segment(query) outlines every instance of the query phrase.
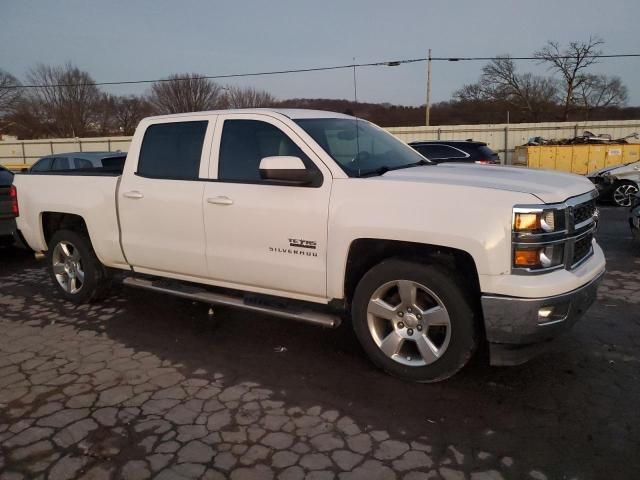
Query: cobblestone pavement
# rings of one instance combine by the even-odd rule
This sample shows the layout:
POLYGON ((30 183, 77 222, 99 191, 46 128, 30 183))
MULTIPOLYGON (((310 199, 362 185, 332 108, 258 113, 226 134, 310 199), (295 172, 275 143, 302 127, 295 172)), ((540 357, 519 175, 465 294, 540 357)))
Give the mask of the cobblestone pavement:
POLYGON ((54 295, 42 266, 16 250, 0 252, 0 478, 7 480, 26 478, 75 479, 205 478, 210 479, 455 479, 636 478, 640 467, 640 421, 637 402, 640 397, 640 246, 631 243, 622 210, 605 208, 600 236, 609 260, 609 272, 600 291, 599 300, 586 317, 538 359, 518 368, 490 368, 480 359, 451 380, 433 386, 401 382, 372 369, 347 327, 329 331, 235 311, 217 311, 215 322, 208 320, 205 306, 137 290, 115 289, 113 297, 97 305, 75 307, 54 295))

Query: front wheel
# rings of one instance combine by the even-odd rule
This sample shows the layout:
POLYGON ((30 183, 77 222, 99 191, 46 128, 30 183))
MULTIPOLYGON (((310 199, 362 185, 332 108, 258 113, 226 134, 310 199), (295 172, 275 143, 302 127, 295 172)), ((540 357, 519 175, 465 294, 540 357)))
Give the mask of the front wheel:
POLYGON ((354 330, 365 351, 375 364, 390 374, 409 380, 421 382, 433 382, 443 380, 455 374, 469 361, 476 349, 478 341, 477 323, 468 297, 456 282, 453 275, 444 268, 393 259, 382 262, 366 273, 357 286, 353 299, 352 314, 354 330))
POLYGON ((631 181, 624 180, 618 182, 615 187, 612 196, 614 202, 617 206, 626 207, 630 207, 633 201, 634 195, 638 193, 639 190, 637 185, 631 181))
POLYGON ((47 259, 50 275, 59 292, 68 300, 78 304, 89 302, 104 297, 109 286, 109 279, 107 271, 95 254, 88 237, 74 231, 66 230, 60 230, 53 235, 49 244, 47 259))

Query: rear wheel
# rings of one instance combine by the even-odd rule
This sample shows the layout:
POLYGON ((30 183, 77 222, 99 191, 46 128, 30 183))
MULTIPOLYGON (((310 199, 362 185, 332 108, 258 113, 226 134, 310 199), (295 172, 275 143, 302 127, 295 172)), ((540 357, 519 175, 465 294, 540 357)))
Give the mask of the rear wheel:
POLYGON ((453 375, 469 361, 477 347, 478 331, 470 301, 455 280, 455 276, 442 267, 418 264, 393 259, 384 262, 371 269, 358 284, 353 300, 352 313, 354 330, 364 349, 375 364, 392 375, 417 382, 433 382, 445 379, 453 375))
POLYGON ((626 207, 630 207, 632 203, 634 195, 638 193, 639 190, 637 185, 631 181, 624 180, 618 182, 615 187, 613 191, 612 198, 614 202, 617 206, 626 207))
POLYGON ((107 292, 109 285, 109 277, 106 268, 101 264, 92 248, 89 238, 85 235, 69 230, 61 230, 54 234, 49 244, 47 259, 50 275, 59 292, 68 300, 79 304, 102 298, 107 292))

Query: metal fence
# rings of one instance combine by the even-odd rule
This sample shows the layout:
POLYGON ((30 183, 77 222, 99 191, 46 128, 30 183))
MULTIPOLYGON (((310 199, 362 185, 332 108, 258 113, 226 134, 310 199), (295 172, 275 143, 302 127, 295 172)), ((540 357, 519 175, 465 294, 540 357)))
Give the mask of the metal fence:
POLYGON ((53 154, 73 152, 114 151, 127 151, 132 137, 95 137, 90 138, 45 139, 41 140, 18 140, 0 141, 0 164, 9 165, 32 164, 38 159, 45 156, 53 154))
POLYGON ((546 138, 572 138, 582 134, 586 129, 596 134, 609 134, 614 138, 621 138, 640 131, 640 120, 627 120, 625 121, 568 122, 557 122, 510 124, 473 125, 402 127, 392 127, 386 129, 405 142, 410 142, 420 140, 462 140, 471 139, 487 143, 493 150, 499 153, 503 162, 507 164, 518 164, 514 154, 515 147, 526 143, 530 138, 539 136, 546 138))
MULTIPOLYGON (((541 136, 547 138, 571 138, 581 134, 585 129, 597 134, 608 133, 614 138, 620 138, 640 131, 640 120, 628 120, 626 121, 565 122, 530 123, 522 124, 498 124, 476 125, 396 127, 386 129, 405 142, 420 140, 460 140, 471 139, 486 142, 491 148, 499 153, 504 163, 508 164, 517 163, 513 153, 516 146, 524 144, 532 137, 541 136)), ((132 137, 96 137, 94 138, 77 138, 34 140, 18 140, 0 141, 0 164, 32 164, 39 158, 52 154, 82 151, 127 151, 132 137)))

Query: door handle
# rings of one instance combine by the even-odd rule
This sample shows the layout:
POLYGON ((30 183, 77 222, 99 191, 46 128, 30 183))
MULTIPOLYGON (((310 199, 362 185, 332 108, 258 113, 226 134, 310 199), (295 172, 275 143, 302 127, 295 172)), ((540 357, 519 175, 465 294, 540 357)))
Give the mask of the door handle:
POLYGON ((128 192, 123 193, 123 194, 124 197, 134 199, 142 199, 144 196, 141 192, 137 191, 130 191, 128 192))
POLYGON ((233 204, 233 200, 228 197, 224 196, 216 196, 218 197, 213 197, 207 198, 207 202, 211 204, 222 205, 228 206, 233 204))

